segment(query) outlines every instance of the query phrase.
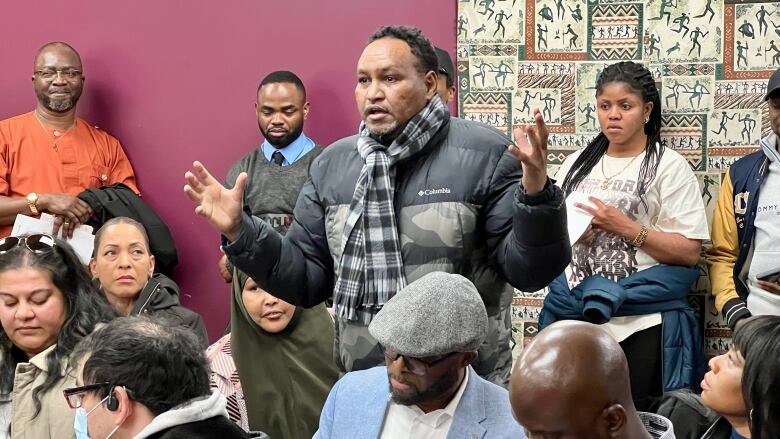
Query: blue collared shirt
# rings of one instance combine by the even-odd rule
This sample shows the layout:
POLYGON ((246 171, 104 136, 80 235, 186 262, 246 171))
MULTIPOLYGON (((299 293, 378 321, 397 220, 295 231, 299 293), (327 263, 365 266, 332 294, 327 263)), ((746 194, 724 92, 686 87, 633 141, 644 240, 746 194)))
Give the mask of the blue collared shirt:
POLYGON ((284 161, 282 162, 282 166, 288 166, 294 163, 315 147, 315 143, 304 134, 302 132, 299 137, 287 146, 277 149, 266 140, 261 145, 261 149, 266 159, 270 162, 272 162, 272 156, 275 151, 280 151, 284 157, 284 161))

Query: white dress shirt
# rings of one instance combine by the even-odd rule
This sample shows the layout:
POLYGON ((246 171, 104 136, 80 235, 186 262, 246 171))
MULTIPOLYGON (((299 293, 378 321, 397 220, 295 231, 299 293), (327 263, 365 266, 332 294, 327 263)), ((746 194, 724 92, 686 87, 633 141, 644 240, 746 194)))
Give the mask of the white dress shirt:
POLYGON ((390 401, 380 436, 380 439, 412 438, 419 439, 446 439, 452 424, 453 417, 468 382, 469 372, 468 367, 462 382, 454 397, 445 408, 425 413, 416 405, 407 406, 390 401))

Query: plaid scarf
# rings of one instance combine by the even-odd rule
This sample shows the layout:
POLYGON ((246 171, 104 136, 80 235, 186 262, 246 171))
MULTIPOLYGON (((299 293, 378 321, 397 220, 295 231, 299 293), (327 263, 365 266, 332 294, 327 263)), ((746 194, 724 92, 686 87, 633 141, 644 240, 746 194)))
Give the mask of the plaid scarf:
POLYGON ((393 165, 422 151, 430 139, 449 117, 449 112, 436 94, 424 108, 409 121, 403 130, 389 146, 383 145, 371 137, 364 122, 360 125, 357 149, 364 162, 354 192, 341 241, 342 251, 337 270, 337 277, 334 289, 334 308, 338 317, 353 321, 358 320, 367 325, 387 301, 406 285, 394 204, 395 172, 393 165))

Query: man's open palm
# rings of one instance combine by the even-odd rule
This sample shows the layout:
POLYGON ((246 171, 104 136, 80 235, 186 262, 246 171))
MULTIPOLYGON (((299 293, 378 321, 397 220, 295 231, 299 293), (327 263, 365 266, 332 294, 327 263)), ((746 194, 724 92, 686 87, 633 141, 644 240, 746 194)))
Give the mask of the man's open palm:
POLYGON ((237 178, 234 188, 228 189, 215 179, 201 163, 197 161, 193 163, 193 169, 185 173, 187 183, 184 187, 185 194, 196 204, 195 213, 207 219, 213 227, 231 241, 235 239, 240 227, 244 188, 246 184, 247 174, 242 172, 237 178))

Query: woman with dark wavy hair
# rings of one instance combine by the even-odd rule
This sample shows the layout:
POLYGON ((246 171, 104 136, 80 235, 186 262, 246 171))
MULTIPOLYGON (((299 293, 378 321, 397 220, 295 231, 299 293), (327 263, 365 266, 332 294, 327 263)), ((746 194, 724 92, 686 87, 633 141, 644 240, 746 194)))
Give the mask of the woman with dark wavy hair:
POLYGON ((583 149, 572 154, 565 160, 556 177, 567 196, 575 196, 580 201, 574 205, 592 216, 591 228, 572 246, 572 260, 563 274, 552 282, 539 320, 542 327, 556 320, 577 319, 599 324, 621 344, 628 359, 632 394, 638 410, 646 411, 651 402, 665 391, 697 385, 700 380, 704 365, 696 319, 686 299, 690 286, 697 278, 702 241, 710 238, 704 206, 696 177, 686 159, 677 152, 661 145, 661 99, 651 72, 638 62, 618 62, 604 68, 597 80, 595 97, 600 133, 583 149))
POLYGON ((0 334, 0 404, 0 431, 13 437, 56 438, 75 437, 73 426, 74 416, 63 399, 62 390, 75 385, 75 372, 69 362, 69 357, 75 345, 95 328, 96 324, 111 320, 115 315, 92 281, 86 269, 68 244, 45 234, 37 234, 24 237, 7 237, 0 240, 0 322, 3 330, 0 334))
POLYGON ((675 436, 679 439, 780 439, 780 342, 780 316, 765 315, 748 319, 738 325, 729 351, 710 360, 710 368, 701 384, 702 390, 701 396, 688 392, 672 392, 665 396, 657 411, 671 420, 675 427, 675 436))

